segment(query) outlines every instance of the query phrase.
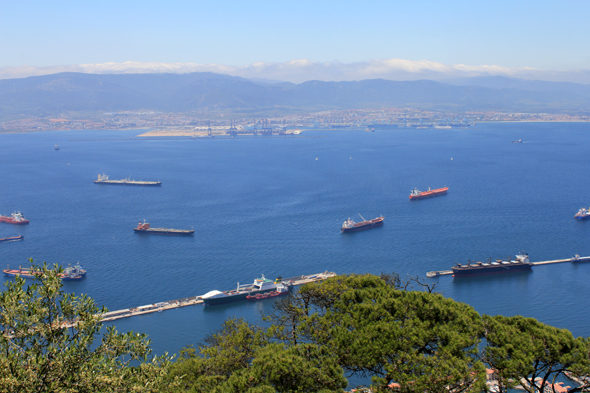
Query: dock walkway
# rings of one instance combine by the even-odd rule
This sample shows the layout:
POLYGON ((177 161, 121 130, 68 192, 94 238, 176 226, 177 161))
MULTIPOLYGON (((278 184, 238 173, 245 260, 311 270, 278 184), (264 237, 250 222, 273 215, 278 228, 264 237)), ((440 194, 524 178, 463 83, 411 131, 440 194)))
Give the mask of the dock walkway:
MULTIPOLYGON (((108 313, 102 314, 102 321, 106 322, 124 318, 147 314, 155 312, 160 312, 172 309, 200 304, 204 303, 199 296, 193 296, 184 298, 162 302, 137 307, 107 312, 108 313)), ((290 281, 293 286, 297 286, 313 282, 323 281, 328 278, 336 276, 337 273, 325 271, 327 272, 317 274, 305 275, 283 279, 283 281, 290 281)))
MULTIPOLYGON (((552 260, 547 261, 531 262, 531 266, 538 266, 551 264, 566 263, 571 263, 586 262, 590 261, 590 256, 582 257, 577 256, 572 258, 552 260)), ((452 275, 454 271, 450 270, 443 270, 441 271, 432 271, 427 273, 426 276, 430 278, 447 275, 452 275)))

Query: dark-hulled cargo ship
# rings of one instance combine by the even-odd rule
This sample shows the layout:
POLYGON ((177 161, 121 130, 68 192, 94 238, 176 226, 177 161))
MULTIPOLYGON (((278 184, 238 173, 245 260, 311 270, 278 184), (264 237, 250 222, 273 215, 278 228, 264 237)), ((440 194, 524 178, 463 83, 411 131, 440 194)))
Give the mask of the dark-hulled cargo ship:
POLYGON ((138 227, 133 229, 137 233, 157 234, 166 235, 171 235, 190 236, 194 236, 194 230, 185 230, 166 228, 151 228, 149 223, 144 220, 144 222, 139 222, 138 227))
POLYGON ((370 220, 366 220, 361 216, 364 221, 356 223, 350 218, 344 222, 341 228, 341 232, 346 233, 359 231, 373 228, 378 227, 383 225, 384 217, 382 216, 370 220))
POLYGON ((227 303, 244 300, 271 292, 276 292, 280 294, 291 289, 291 282, 283 282, 282 277, 279 277, 274 281, 267 279, 262 274, 262 278, 256 278, 252 284, 240 285, 238 282, 236 289, 232 290, 224 291, 213 290, 199 297, 207 305, 214 305, 227 303))
POLYGON ((524 253, 523 254, 517 255, 514 260, 510 257, 506 260, 497 260, 492 263, 491 258, 486 262, 472 262, 470 261, 465 265, 458 264, 452 268, 453 276, 456 277, 468 277, 489 274, 495 274, 531 270, 533 264, 529 261, 528 254, 524 253))
POLYGON ((99 184, 122 185, 126 185, 149 186, 161 186, 161 182, 157 181, 141 181, 132 180, 129 178, 117 180, 109 180, 108 175, 103 174, 103 175, 98 174, 98 179, 94 181, 95 184, 99 184))

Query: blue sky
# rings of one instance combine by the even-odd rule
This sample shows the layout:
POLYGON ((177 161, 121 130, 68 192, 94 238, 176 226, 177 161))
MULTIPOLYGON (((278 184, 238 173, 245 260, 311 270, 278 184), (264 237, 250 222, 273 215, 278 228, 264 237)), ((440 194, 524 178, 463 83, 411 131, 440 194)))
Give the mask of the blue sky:
POLYGON ((146 62, 246 65, 258 62, 284 62, 295 59, 307 59, 312 61, 352 63, 378 59, 428 60, 445 64, 496 65, 507 67, 531 67, 549 70, 590 69, 590 24, 588 20, 590 1, 376 1, 184 1, 11 1, 3 0, 0 6, 0 67, 41 66, 133 61, 146 62))

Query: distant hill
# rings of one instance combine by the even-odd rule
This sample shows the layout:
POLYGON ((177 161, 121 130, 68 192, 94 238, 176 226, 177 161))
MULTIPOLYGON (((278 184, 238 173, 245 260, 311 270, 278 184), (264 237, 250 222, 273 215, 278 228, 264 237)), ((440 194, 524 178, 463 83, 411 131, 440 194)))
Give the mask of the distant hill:
POLYGON ((476 78, 443 83, 425 80, 415 81, 394 81, 378 79, 349 82, 333 82, 311 81, 299 84, 285 83, 263 83, 242 78, 212 73, 168 74, 106 74, 60 73, 50 75, 0 80, 0 114, 17 114, 56 113, 70 111, 95 111, 150 110, 176 112, 185 112, 203 110, 231 111, 294 110, 315 110, 394 107, 413 107, 436 110, 462 111, 481 110, 583 113, 590 113, 590 86, 581 84, 529 81, 506 78, 476 78))

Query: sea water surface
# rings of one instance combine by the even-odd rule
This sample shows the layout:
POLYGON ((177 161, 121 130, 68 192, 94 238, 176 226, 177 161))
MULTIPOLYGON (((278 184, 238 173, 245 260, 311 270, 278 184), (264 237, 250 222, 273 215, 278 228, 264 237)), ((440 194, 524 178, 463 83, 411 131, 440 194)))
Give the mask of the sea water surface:
MULTIPOLYGON (((135 138, 137 131, 102 131, 48 132, 0 135, 0 213, 5 215, 19 209, 31 222, 26 226, 0 225, 0 237, 22 234, 25 241, 0 244, 0 264, 28 266, 27 258, 66 265, 78 262, 89 271, 85 280, 64 283, 66 291, 87 294, 111 311, 233 288, 237 282, 248 284, 263 273, 268 279, 331 271, 342 274, 396 272, 403 276, 424 276, 427 271, 448 269, 457 262, 504 258, 524 250, 535 261, 590 255, 590 223, 573 219, 579 208, 590 206, 590 123, 484 123, 468 129, 406 129, 365 132, 361 130, 305 130, 303 135, 323 138, 255 138, 158 140, 135 138), (133 228, 144 218, 153 226, 195 230, 194 238, 134 234, 133 228), (343 235, 339 227, 349 216, 359 222, 359 213, 367 219, 385 215, 384 227, 343 235), (103 172, 112 179, 161 180, 162 187, 105 186, 92 183, 103 172), (419 201, 409 201, 410 188, 436 188, 449 186, 448 195, 419 201), (509 143, 522 138, 522 144, 509 143)), ((427 280, 446 296, 471 305, 482 314, 525 315, 571 331, 577 336, 590 336, 588 286, 590 275, 590 263, 565 264, 534 267, 532 272, 457 279, 448 276, 427 280)), ((148 333, 155 353, 176 353, 184 346, 199 342, 231 315, 256 322, 273 300, 213 306, 194 306, 115 321, 118 330, 148 333)))

